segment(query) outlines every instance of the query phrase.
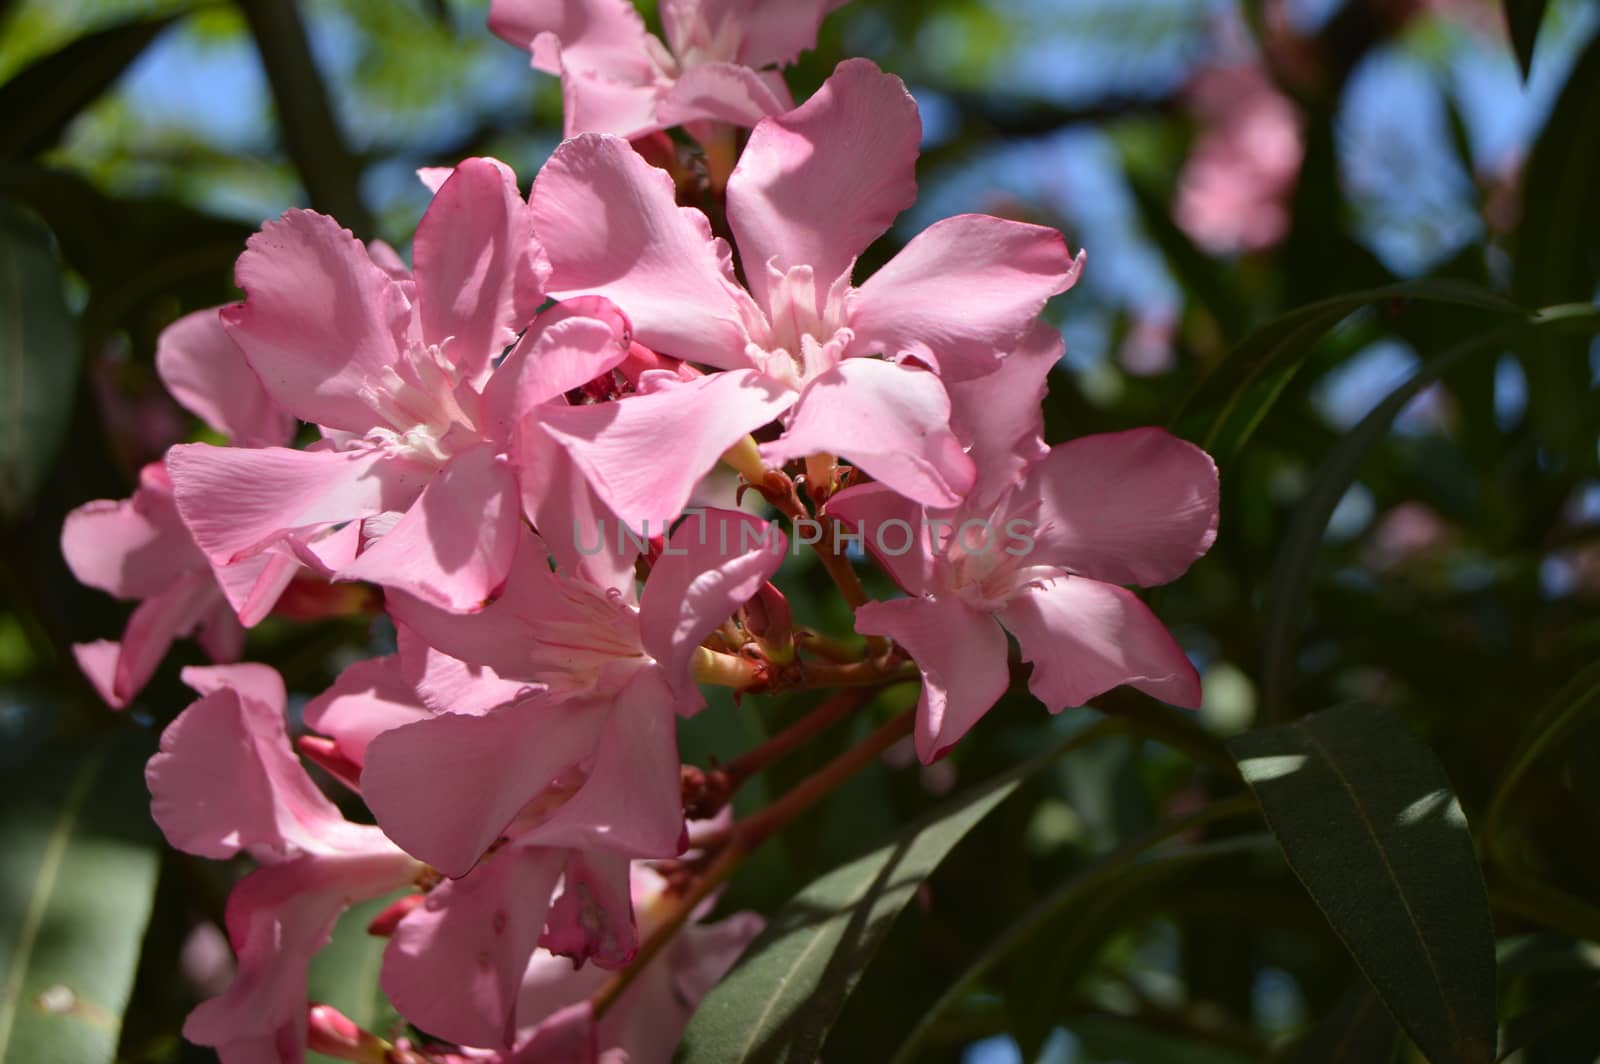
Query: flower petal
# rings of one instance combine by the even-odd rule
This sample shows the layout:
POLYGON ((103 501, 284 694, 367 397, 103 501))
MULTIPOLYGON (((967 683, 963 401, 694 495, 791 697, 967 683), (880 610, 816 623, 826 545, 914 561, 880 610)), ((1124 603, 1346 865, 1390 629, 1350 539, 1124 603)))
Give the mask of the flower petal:
POLYGON ((433 711, 422 704, 414 688, 405 678, 397 654, 358 661, 342 670, 332 686, 305 705, 303 716, 307 728, 334 739, 343 755, 358 766, 364 762, 367 748, 378 734, 433 716, 433 711))
POLYGON ((364 834, 374 830, 349 823, 313 783, 288 743, 280 681, 275 702, 262 698, 264 681, 257 677, 261 666, 224 667, 185 670, 185 678, 202 689, 202 695, 164 730, 159 751, 147 764, 145 775, 152 797, 152 814, 175 849, 220 860, 244 850, 265 861, 286 859, 300 853, 330 853, 359 847, 364 834))
POLYGON ((617 79, 636 72, 642 77, 648 70, 645 24, 630 0, 492 0, 488 20, 489 29, 502 39, 530 51, 533 66, 550 74, 563 74, 562 59, 573 69, 606 73, 617 79))
POLYGON ((235 886, 227 905, 228 933, 238 958, 238 973, 223 995, 202 1003, 190 1015, 183 1028, 184 1037, 193 1043, 217 1047, 224 1062, 295 1062, 305 1060, 307 969, 314 955, 326 944, 340 915, 355 902, 380 897, 407 884, 419 871, 417 864, 391 847, 382 847, 379 834, 368 828, 374 840, 371 852, 333 857, 309 855, 258 869, 235 886))
POLYGON ((811 98, 790 113, 767 119, 755 128, 727 184, 728 213, 751 289, 761 306, 767 307, 768 263, 775 264, 780 276, 794 266, 811 266, 818 285, 824 288, 846 272, 864 249, 886 231, 896 215, 914 202, 916 195, 914 170, 922 131, 916 104, 902 82, 863 58, 842 62, 811 98))
MULTIPOLYGON (((753 370, 735 370, 711 374, 611 402, 547 410, 539 428, 557 441, 589 480, 599 498, 631 529, 663 529, 684 510, 696 484, 715 466, 722 454, 749 433, 773 421, 795 402, 795 394, 753 370), (661 457, 665 448, 671 449, 672 461, 663 463, 661 457)), ((583 529, 587 543, 592 531, 583 529)))
POLYGON ((597 851, 592 853, 571 850, 566 864, 561 889, 550 908, 540 945, 551 952, 569 958, 575 967, 591 962, 605 968, 617 969, 633 958, 639 943, 630 890, 629 859, 624 856, 597 851))
POLYGON ((701 701, 690 673, 690 663, 701 642, 727 620, 773 576, 782 564, 788 541, 777 525, 741 512, 710 510, 691 515, 672 533, 646 581, 640 604, 641 637, 645 650, 659 663, 676 699, 698 709, 701 701))
POLYGON ((1030 473, 1021 495, 1041 500, 1031 563, 1057 565, 1082 575, 1112 583, 1154 586, 1174 580, 1211 547, 1217 533, 1219 486, 1215 462, 1199 448, 1155 427, 1088 436, 1056 446, 1030 473))
POLYGON ((708 121, 724 122, 746 128, 754 126, 767 116, 781 114, 794 106, 786 91, 780 96, 771 84, 756 71, 747 66, 735 63, 705 63, 685 70, 655 104, 655 121, 664 128, 708 121))
POLYGON ((191 444, 173 447, 166 457, 179 510, 198 544, 217 566, 232 564, 293 532, 407 508, 433 474, 432 468, 373 449, 354 451, 302 451, 283 448, 247 449, 191 444))
POLYGON ((850 353, 880 353, 895 360, 910 356, 936 368, 946 380, 968 379, 994 370, 996 359, 1017 345, 1051 296, 1069 289, 1082 270, 1083 255, 1073 260, 1057 230, 981 215, 962 215, 938 221, 912 239, 902 251, 858 288, 849 321, 856 334, 850 353))
POLYGON ((141 599, 156 594, 184 575, 203 567, 206 562, 184 525, 173 497, 172 485, 160 463, 154 463, 141 472, 141 486, 126 500, 97 500, 78 507, 68 514, 62 526, 61 553, 78 581, 121 598, 141 599))
POLYGON ((489 158, 470 158, 459 164, 436 193, 416 230, 414 250, 418 313, 422 337, 427 344, 447 345, 448 359, 464 379, 476 381, 533 317, 542 299, 539 257, 533 239, 531 215, 517 188, 514 174, 503 164, 489 158))
POLYGON ((1049 373, 1064 354, 1064 341, 1059 330, 1041 321, 1029 330, 1018 347, 1001 359, 997 371, 973 379, 946 383, 952 405, 952 427, 965 442, 978 471, 973 494, 967 499, 970 507, 984 509, 1019 480, 1027 468, 1050 453, 1043 437, 1044 426, 1042 409, 1049 373))
POLYGON ((498 594, 506 581, 515 551, 521 519, 517 481, 507 462, 496 454, 495 444, 482 444, 453 457, 433 479, 400 521, 338 574, 341 580, 365 580, 406 592, 441 608, 461 612, 477 610, 498 594))
POLYGON ((221 603, 221 594, 208 572, 192 572, 183 575, 163 591, 144 600, 130 617, 124 632, 112 687, 113 707, 125 706, 148 683, 175 640, 194 631, 213 608, 221 603))
POLYGON ((1004 694, 1009 684, 1008 643, 1004 632, 991 615, 958 602, 928 598, 866 603, 855 611, 857 632, 891 637, 909 652, 924 676, 915 725, 915 745, 920 760, 930 764, 955 744, 1004 694))
POLYGON ((187 314, 163 330, 157 343, 156 366, 164 386, 182 405, 236 445, 248 447, 274 446, 289 443, 295 431, 294 419, 276 407, 240 349, 225 330, 219 312, 224 308, 212 308, 187 314))
POLYGON ((397 625, 399 670, 412 697, 430 712, 452 712, 479 715, 491 709, 538 693, 539 688, 522 681, 507 681, 486 666, 471 665, 426 645, 414 631, 405 625, 397 625))
POLYGON ((361 434, 379 423, 363 394, 394 364, 404 344, 410 313, 402 288, 372 260, 363 244, 329 217, 309 211, 292 209, 251 237, 236 266, 236 282, 246 293, 245 301, 222 311, 223 324, 278 407, 304 421, 361 434))
POLYGON ((560 145, 535 181, 531 200, 536 232, 552 260, 551 293, 559 298, 584 294, 604 295, 626 311, 640 343, 665 354, 727 369, 745 365, 745 335, 739 305, 740 290, 734 285, 726 246, 713 237, 708 219, 697 210, 677 206, 672 177, 648 164, 620 138, 585 133, 560 145))
POLYGON ((384 954, 380 986, 405 1018, 434 1036, 475 1046, 510 1047, 514 1039, 517 994, 542 932, 555 884, 563 869, 565 852, 512 844, 492 855, 466 878, 440 884, 427 894, 425 901, 400 922, 384 954))
POLYGON ((930 372, 874 359, 850 359, 812 380, 803 392, 786 432, 776 441, 761 445, 762 456, 772 465, 822 452, 842 456, 896 491, 929 507, 950 507, 959 503, 974 484, 975 467, 950 428, 950 400, 939 378, 930 372))
POLYGON ((546 791, 560 776, 592 755, 605 717, 603 704, 560 704, 536 697, 476 716, 445 713, 379 734, 368 747, 361 783, 363 794, 382 829, 402 848, 454 878, 467 874, 523 807, 546 791))
POLYGON ((1010 601, 1000 613, 1000 620, 1018 639, 1024 659, 1035 664, 1029 687, 1051 712, 1079 705, 1116 686, 1127 684, 1169 703, 1194 709, 1200 704, 1201 690, 1198 674, 1169 632, 1146 606, 1127 589, 1081 577, 1057 575, 1010 601))
POLYGON ((239 623, 246 627, 253 627, 269 614, 284 591, 303 568, 294 554, 267 550, 230 565, 212 567, 213 576, 232 609, 236 612, 239 623))
POLYGON ((934 530, 925 520, 922 506, 881 483, 870 483, 850 487, 828 499, 825 512, 861 535, 863 547, 885 568, 901 589, 915 597, 933 589, 933 572, 939 545, 934 539, 934 530))

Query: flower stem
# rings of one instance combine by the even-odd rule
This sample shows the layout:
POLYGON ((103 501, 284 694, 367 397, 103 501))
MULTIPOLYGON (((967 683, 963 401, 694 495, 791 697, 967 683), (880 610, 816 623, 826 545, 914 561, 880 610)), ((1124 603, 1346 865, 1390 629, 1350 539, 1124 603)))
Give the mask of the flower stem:
POLYGON ((793 724, 728 763, 722 770, 726 774, 730 794, 751 777, 785 756, 855 711, 877 692, 869 688, 855 688, 834 694, 793 724))
POLYGON ((668 917, 648 934, 630 963, 590 998, 591 1011, 598 1021, 625 992, 642 969, 666 947, 692 914, 764 841, 806 811, 910 732, 916 715, 913 709, 891 719, 862 741, 757 814, 734 825, 723 846, 703 873, 695 878, 684 894, 674 900, 668 917))

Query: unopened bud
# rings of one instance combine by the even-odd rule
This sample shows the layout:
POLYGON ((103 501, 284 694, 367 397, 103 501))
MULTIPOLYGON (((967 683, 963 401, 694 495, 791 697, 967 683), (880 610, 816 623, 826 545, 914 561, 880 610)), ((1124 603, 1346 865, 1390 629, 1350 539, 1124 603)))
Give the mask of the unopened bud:
POLYGON ((807 492, 817 506, 822 506, 837 489, 837 459, 832 454, 813 454, 805 458, 807 492))
POLYGON ((751 485, 762 485, 765 481, 767 468, 759 452, 758 446, 753 436, 746 434, 742 439, 724 453, 721 460, 736 471, 751 485))
POLYGON ((300 753, 353 789, 358 789, 361 767, 346 755, 334 740, 321 736, 307 734, 297 738, 296 745, 300 753))
POLYGON ((742 607, 743 626, 757 641, 768 660, 777 665, 787 665, 794 660, 794 646, 792 613, 785 597, 778 588, 769 581, 742 607))
POLYGON ((751 659, 711 650, 698 646, 691 661, 691 675, 696 682, 710 685, 742 689, 758 686, 766 680, 765 664, 751 659))
POLYGON ((426 900, 426 893, 414 893, 401 897, 373 918, 367 928, 368 934, 379 937, 391 937, 401 921, 426 900))
POLYGON ((391 1046, 386 1041, 360 1027, 347 1017, 330 1006, 313 1003, 308 1010, 307 1049, 340 1060, 366 1064, 386 1064, 391 1046))
POLYGON ((709 819, 721 811, 731 796, 733 788, 728 773, 720 768, 704 770, 692 765, 682 765, 680 774, 682 797, 686 818, 692 821, 709 819))

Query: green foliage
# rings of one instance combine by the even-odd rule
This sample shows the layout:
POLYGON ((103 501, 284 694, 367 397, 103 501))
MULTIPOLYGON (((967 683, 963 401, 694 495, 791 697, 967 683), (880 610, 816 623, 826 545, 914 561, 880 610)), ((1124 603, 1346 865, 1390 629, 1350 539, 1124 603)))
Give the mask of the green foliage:
POLYGON ((1433 1064, 1484 1064, 1492 1059, 1496 1039, 1493 929, 1467 823, 1447 778, 1428 750, 1387 710, 1352 704, 1235 738, 1229 744, 1288 860, 1392 1012, 1433 1064))
POLYGON ((16 516, 25 509, 48 471, 65 432, 81 357, 74 323, 65 301, 58 260, 49 230, 34 217, 0 201, 0 392, 8 408, 0 423, 0 514, 16 516))

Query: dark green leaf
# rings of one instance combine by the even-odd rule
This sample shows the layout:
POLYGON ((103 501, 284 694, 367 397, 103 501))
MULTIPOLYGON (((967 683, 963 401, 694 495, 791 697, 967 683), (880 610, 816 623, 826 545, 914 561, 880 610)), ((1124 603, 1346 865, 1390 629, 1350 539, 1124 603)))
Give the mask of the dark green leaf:
POLYGON ((1071 1021, 1070 1030, 1078 1039, 1084 1052, 1093 1060, 1137 1062, 1141 1064, 1248 1064, 1257 1058, 1255 1054, 1220 1045, 1214 1045, 1155 1029, 1136 1016, 1093 1015, 1071 1021))
POLYGON ((161 863, 140 767, 147 750, 119 742, 50 750, 30 760, 28 771, 7 775, 8 797, 0 811, 0 889, 10 901, 0 912, 0 1061, 4 1064, 96 1064, 113 1058, 161 863))
POLYGON ((127 20, 83 36, 27 66, 0 87, 0 145, 0 159, 15 160, 35 156, 56 145, 69 123, 106 91, 155 38, 181 16, 171 15, 159 18, 127 20))
MULTIPOLYGON (((1600 123, 1594 122, 1594 101, 1600 97, 1600 36, 1590 41, 1574 67, 1529 158, 1523 179, 1523 211, 1512 277, 1512 296, 1528 307, 1592 300, 1600 277, 1600 247, 1592 236, 1600 227, 1600 200, 1592 192, 1600 183, 1600 123)), ((1545 439, 1573 456, 1592 460, 1594 431, 1585 400, 1589 393, 1589 367, 1577 353, 1588 345, 1575 341, 1545 341, 1521 353, 1528 384, 1529 419, 1545 439)))
POLYGON ((71 408, 80 361, 78 337, 64 298, 59 264, 50 233, 36 218, 0 202, 0 398, 7 406, 0 418, 0 514, 16 516, 27 506, 60 444, 71 408))
POLYGON ((1485 889, 1468 828, 1449 782, 1429 750, 1391 713, 1366 705, 1348 705, 1235 738, 1229 744, 1293 869, 1399 1022, 1433 1064, 1484 1064, 1492 1059, 1495 1036, 1495 973, 1493 933, 1485 889))
POLYGON ((1294 1064, 1387 1064, 1392 1059, 1399 1034, 1394 1019, 1370 985, 1363 980, 1320 1022, 1296 1043, 1293 1058, 1294 1064))
POLYGON ((1530 75, 1537 36, 1542 23, 1547 5, 1546 0, 1502 0, 1512 44, 1524 78, 1530 75))
POLYGON ((1600 1002, 1600 981, 1590 981, 1585 987, 1552 1000, 1539 1003, 1505 1022, 1498 1061, 1505 1061, 1547 1036, 1594 1019, 1596 1002, 1600 1002))
POLYGON ((1086 738, 1086 733, 1063 742, 1055 749, 938 808, 903 831, 893 841, 813 881, 789 901, 745 953, 739 964, 709 995, 696 1012, 684 1037, 685 1064, 751 1061, 805 1064, 815 1060, 835 1017, 897 917, 919 887, 962 837, 1045 763, 1086 738))
POLYGON ((1145 852, 1162 841, 1228 815, 1236 815, 1252 807, 1247 803, 1220 802, 1189 816, 1167 823, 1093 861, 1039 901, 1004 932, 959 977, 926 1012, 921 1022, 910 1032, 895 1054, 894 1064, 914 1062, 938 1019, 971 991, 988 972, 1038 934, 1068 906, 1082 901, 1092 892, 1113 883, 1121 890, 1201 861, 1261 848, 1264 837, 1244 836, 1141 859, 1145 852))

